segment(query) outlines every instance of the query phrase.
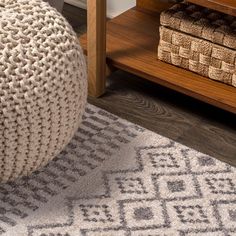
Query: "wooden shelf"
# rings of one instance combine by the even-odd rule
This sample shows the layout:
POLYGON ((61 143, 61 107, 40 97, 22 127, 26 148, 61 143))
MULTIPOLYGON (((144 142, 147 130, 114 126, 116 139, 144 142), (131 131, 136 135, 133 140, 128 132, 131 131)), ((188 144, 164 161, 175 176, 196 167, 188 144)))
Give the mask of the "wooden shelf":
POLYGON ((235 16, 236 16, 236 0, 188 0, 186 1, 191 2, 202 6, 216 10, 221 12, 235 16))
MULTIPOLYGON (((188 71, 157 60, 157 47, 159 38, 159 34, 158 30, 159 26, 159 14, 151 14, 137 10, 138 9, 134 8, 109 21, 107 25, 107 62, 118 68, 132 73, 154 82, 178 91, 185 94, 206 102, 234 113, 236 114, 236 88, 209 79, 188 71)), ((87 42, 86 35, 83 35, 80 39, 81 44, 86 54, 86 48, 87 42)))

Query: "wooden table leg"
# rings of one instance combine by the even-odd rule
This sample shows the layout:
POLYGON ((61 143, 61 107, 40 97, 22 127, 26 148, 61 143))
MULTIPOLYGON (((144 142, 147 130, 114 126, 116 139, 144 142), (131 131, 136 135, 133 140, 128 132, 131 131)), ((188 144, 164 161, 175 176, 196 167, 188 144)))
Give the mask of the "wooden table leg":
POLYGON ((87 32, 88 40, 88 73, 89 91, 89 95, 94 97, 98 97, 105 92, 106 72, 106 0, 87 0, 87 10, 88 28, 87 32))

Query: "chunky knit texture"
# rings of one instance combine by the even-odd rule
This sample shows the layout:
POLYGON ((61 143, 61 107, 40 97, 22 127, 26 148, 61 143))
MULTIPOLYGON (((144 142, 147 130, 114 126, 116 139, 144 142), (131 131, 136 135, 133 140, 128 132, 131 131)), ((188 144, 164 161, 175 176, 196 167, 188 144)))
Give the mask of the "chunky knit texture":
POLYGON ((40 0, 0 0, 0 167, 0 182, 5 182, 14 179, 18 177, 27 175, 46 164, 61 151, 70 140, 80 124, 86 101, 87 93, 86 66, 82 51, 76 36, 68 22, 53 8, 47 3, 40 0))

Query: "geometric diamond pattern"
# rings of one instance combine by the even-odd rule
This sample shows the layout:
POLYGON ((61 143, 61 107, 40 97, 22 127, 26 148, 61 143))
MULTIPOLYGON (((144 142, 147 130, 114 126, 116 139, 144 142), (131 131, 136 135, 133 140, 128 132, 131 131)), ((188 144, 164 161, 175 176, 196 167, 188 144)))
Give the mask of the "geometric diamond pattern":
MULTIPOLYGON (((236 175, 227 164, 220 163, 220 168, 217 169, 219 162, 205 155, 194 152, 194 163, 196 162, 205 169, 204 173, 201 169, 195 170, 192 166, 192 160, 189 154, 193 155, 193 151, 167 140, 166 144, 160 147, 160 153, 158 153, 158 147, 151 147, 147 146, 137 149, 136 147, 136 166, 130 169, 125 168, 111 171, 105 171, 103 177, 103 182, 106 194, 94 197, 93 201, 113 202, 111 210, 119 209, 112 214, 108 211, 101 214, 107 221, 119 218, 119 220, 114 227, 102 227, 101 223, 98 231, 93 225, 88 226, 81 231, 86 235, 96 235, 99 230, 101 236, 109 231, 111 235, 116 235, 113 230, 117 230, 117 235, 205 235, 222 235, 236 232, 235 226, 236 214, 236 202, 232 202, 228 204, 224 201, 219 205, 216 199, 220 196, 226 196, 227 199, 235 198, 235 179, 232 177, 236 175), (178 158, 173 155, 177 153, 183 155, 178 158), (164 146, 168 151, 163 151, 164 146), (158 164, 158 158, 160 158, 160 162, 158 164), (226 208, 229 204, 230 208, 226 208)), ((88 200, 74 198, 70 201, 77 203, 88 200)), ((93 212, 91 217, 96 219, 93 212)))
POLYGON ((188 165, 188 167, 191 171, 192 173, 199 174, 204 174, 208 173, 208 174, 212 173, 213 175, 217 173, 223 173, 228 172, 228 165, 219 165, 219 161, 216 160, 211 157, 205 155, 201 153, 199 153, 191 149, 188 149, 187 153, 184 155, 191 157, 190 162, 188 165))
POLYGON ((104 188, 103 194, 92 197, 93 195, 82 198, 69 198, 70 202, 74 204, 74 225, 80 228, 81 235, 91 236, 96 235, 108 236, 124 235, 139 236, 148 235, 152 236, 187 235, 194 235, 199 236, 208 235, 212 236, 219 235, 230 235, 236 233, 236 204, 235 173, 231 167, 216 160, 210 157, 196 152, 173 142, 165 138, 162 145, 152 146, 146 146, 134 149, 135 153, 136 164, 129 168, 125 167, 116 169, 116 167, 111 165, 112 171, 108 169, 103 172, 102 184, 104 188))
POLYGON ((177 215, 179 219, 182 223, 189 223, 193 224, 200 223, 209 223, 209 221, 204 211, 203 207, 200 205, 186 205, 188 206, 182 205, 176 205, 174 207, 177 213, 177 215))
POLYGON ((117 199, 118 195, 120 200, 130 199, 151 198, 155 197, 156 193, 153 183, 151 178, 143 178, 143 176, 137 173, 127 173, 129 174, 123 173, 112 173, 114 174, 110 174, 106 175, 107 180, 111 196, 112 197, 117 199))
POLYGON ((236 184, 233 182, 235 182, 232 178, 226 177, 222 177, 214 178, 216 177, 212 177, 210 178, 205 178, 205 180, 207 184, 209 187, 210 191, 214 194, 231 194, 236 195, 236 184))
POLYGON ((90 231, 91 230, 102 227, 105 228, 110 228, 108 227, 114 228, 119 227, 121 226, 120 219, 116 217, 119 213, 119 208, 116 203, 117 202, 111 202, 107 203, 105 199, 100 199, 100 201, 95 204, 94 201, 90 200, 83 199, 79 199, 74 203, 76 204, 71 204, 69 205, 73 205, 74 219, 73 217, 75 223, 73 224, 78 228, 83 229, 90 228, 90 231))
POLYGON ((147 192, 144 186, 142 179, 137 177, 138 178, 132 178, 118 177, 114 180, 116 180, 121 193, 124 194, 146 194, 147 192))
POLYGON ((170 200, 180 199, 184 200, 190 198, 196 198, 200 197, 201 193, 201 191, 199 190, 196 178, 190 174, 184 174, 176 176, 177 175, 169 175, 171 176, 165 175, 155 175, 154 173, 153 178, 153 182, 156 187, 157 194, 161 199, 170 200))
POLYGON ((89 222, 103 222, 101 223, 110 222, 114 222, 114 221, 110 212, 109 207, 110 206, 104 205, 86 205, 81 204, 79 207, 83 213, 83 220, 89 222))
POLYGON ((174 147, 172 142, 169 143, 169 144, 161 146, 156 147, 152 147, 141 149, 139 154, 141 158, 145 160, 145 165, 143 166, 144 170, 151 171, 154 173, 163 174, 167 172, 176 172, 176 173, 181 171, 183 172, 187 171, 188 168, 184 159, 180 159, 177 157, 182 155, 181 150, 178 150, 174 147))
POLYGON ((205 202, 199 198, 194 200, 190 199, 182 201, 174 200, 176 201, 170 201, 167 203, 167 207, 169 214, 170 220, 175 227, 177 229, 181 231, 186 232, 190 231, 195 232, 203 230, 207 230, 211 228, 215 228, 219 227, 219 223, 217 218, 212 216, 214 216, 214 209, 213 207, 209 205, 209 201, 205 201, 205 202))
POLYGON ((169 153, 157 153, 159 154, 149 155, 150 161, 153 167, 156 168, 178 168, 180 167, 177 160, 176 159, 173 154, 169 153))
POLYGON ((155 200, 137 201, 133 200, 133 201, 126 202, 122 202, 121 207, 121 211, 125 213, 124 216, 123 220, 125 225, 128 230, 135 230, 143 228, 151 228, 155 227, 156 228, 165 227, 166 225, 166 218, 162 204, 159 201, 155 200))
POLYGON ((167 139, 119 118, 104 111, 89 105, 82 125, 71 142, 58 159, 52 161, 50 165, 34 176, 23 182, 0 186, 0 235, 13 236, 146 236, 206 236, 236 236, 236 169, 213 158, 167 139), (28 192, 29 188, 32 193, 28 192))

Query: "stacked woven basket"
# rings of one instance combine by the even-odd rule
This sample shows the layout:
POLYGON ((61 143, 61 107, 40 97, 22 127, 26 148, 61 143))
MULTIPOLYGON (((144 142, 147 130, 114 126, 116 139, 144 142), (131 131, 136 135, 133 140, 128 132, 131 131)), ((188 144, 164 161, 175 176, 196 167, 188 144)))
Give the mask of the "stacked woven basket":
POLYGON ((161 14, 160 39, 158 50, 158 58, 163 61, 197 73, 210 78, 236 87, 236 18, 234 17, 192 4, 186 3, 180 3, 175 5, 161 14))

